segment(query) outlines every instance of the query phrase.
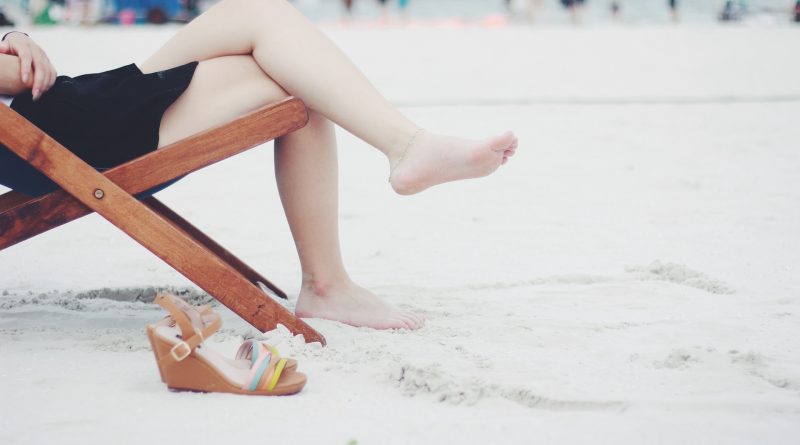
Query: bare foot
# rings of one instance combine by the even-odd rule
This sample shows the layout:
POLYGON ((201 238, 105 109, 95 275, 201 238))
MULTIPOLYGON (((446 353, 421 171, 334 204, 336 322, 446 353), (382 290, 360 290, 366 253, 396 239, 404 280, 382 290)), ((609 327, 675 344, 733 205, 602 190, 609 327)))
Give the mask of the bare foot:
POLYGON ((310 284, 303 284, 295 310, 297 316, 304 318, 319 318, 337 321, 357 327, 363 326, 378 329, 390 329, 395 328, 418 329, 424 325, 425 319, 420 315, 400 310, 382 301, 370 291, 352 283, 336 286, 316 287, 310 284))
POLYGON ((393 162, 390 177, 390 183, 396 192, 403 195, 415 194, 435 185, 451 181, 487 176, 507 162, 509 157, 514 155, 519 141, 512 131, 480 141, 468 140, 433 134, 423 130, 417 133, 403 155, 393 162))

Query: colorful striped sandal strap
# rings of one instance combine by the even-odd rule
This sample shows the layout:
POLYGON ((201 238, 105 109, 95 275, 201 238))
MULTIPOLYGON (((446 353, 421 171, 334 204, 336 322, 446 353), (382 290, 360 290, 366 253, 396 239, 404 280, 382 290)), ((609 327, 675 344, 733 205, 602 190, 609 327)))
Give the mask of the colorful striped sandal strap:
POLYGON ((251 367, 257 358, 261 347, 266 347, 270 353, 278 355, 278 352, 276 348, 262 341, 258 341, 253 338, 242 343, 236 354, 235 359, 240 360, 249 360, 251 363, 251 367))
POLYGON ((287 360, 279 356, 274 348, 270 349, 264 344, 253 341, 253 347, 251 363, 252 363, 251 369, 246 380, 241 389, 251 391, 272 391, 276 386, 285 367, 287 360))

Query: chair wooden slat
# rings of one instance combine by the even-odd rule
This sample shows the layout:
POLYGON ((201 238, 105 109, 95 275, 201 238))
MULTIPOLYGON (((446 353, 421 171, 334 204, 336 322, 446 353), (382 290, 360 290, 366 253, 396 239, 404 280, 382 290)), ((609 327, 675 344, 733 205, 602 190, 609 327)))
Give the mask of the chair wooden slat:
POLYGON ((33 200, 33 198, 18 192, 14 191, 10 191, 0 195, 0 214, 17 206, 24 204, 33 200))
MULTIPOLYGON (((106 171, 104 175, 131 194, 137 194, 158 185, 230 157, 302 127, 309 118, 301 100, 290 98, 262 108, 226 124, 182 140, 106 171)), ((18 207, 5 211, 0 210, 0 250, 11 246, 58 226, 88 214, 92 211, 64 191, 60 190, 33 200, 23 207, 18 207)), ((15 113, 5 107, 0 107, 0 114, 6 112, 15 113)), ((0 125, 0 135, 5 130, 0 125)))

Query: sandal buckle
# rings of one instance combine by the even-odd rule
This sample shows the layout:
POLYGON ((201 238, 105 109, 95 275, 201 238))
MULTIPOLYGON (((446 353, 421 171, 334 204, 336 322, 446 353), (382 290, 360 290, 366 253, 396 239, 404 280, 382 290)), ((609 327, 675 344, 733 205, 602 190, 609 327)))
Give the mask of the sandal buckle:
POLYGON ((183 360, 190 355, 192 351, 189 345, 186 342, 182 341, 173 346, 170 351, 170 353, 175 360, 179 362, 183 360), (179 352, 177 350, 182 347, 186 349, 179 354, 178 356, 179 352))

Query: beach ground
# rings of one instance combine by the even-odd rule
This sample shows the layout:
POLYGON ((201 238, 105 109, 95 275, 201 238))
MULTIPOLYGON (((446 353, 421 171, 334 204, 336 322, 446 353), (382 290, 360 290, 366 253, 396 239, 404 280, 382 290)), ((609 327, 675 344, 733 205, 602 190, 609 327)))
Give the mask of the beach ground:
MULTIPOLYGON (((380 154, 340 129, 341 232, 345 258, 354 279, 397 305, 425 313, 428 324, 422 331, 377 331, 320 320, 308 321, 328 338, 328 347, 306 343, 282 330, 259 334, 222 307, 226 327, 209 343, 230 355, 245 337, 257 336, 275 343, 283 354, 297 357, 310 382, 297 397, 269 398, 169 392, 161 383, 143 328, 163 315, 152 302, 152 289, 171 288, 196 292, 189 282, 94 214, 2 252, 0 262, 0 442, 4 444, 196 442, 261 440, 271 443, 391 444, 396 443, 796 443, 800 428, 800 144, 800 60, 791 53, 800 46, 800 28, 708 27, 386 29, 325 27, 326 31, 403 111, 430 130, 478 137, 514 128, 521 140, 518 154, 496 174, 486 179, 442 186, 415 197, 395 197, 386 182, 388 167, 380 154)), ((271 144, 189 176, 158 196, 295 296, 300 283, 299 265, 274 185, 271 144)), ((141 61, 177 28, 100 28, 35 30, 37 38, 63 73, 78 74, 141 61)))

